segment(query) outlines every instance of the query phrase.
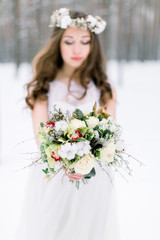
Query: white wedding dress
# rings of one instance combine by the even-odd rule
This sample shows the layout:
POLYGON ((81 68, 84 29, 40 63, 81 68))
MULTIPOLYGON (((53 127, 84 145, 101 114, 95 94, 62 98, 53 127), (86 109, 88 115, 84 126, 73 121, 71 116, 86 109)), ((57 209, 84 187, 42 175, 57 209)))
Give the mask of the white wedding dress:
MULTIPOLYGON (((51 182, 47 183, 43 181, 44 174, 41 169, 41 166, 33 167, 30 171, 23 211, 19 227, 16 234, 16 240, 120 240, 118 230, 116 206, 114 193, 114 189, 107 174, 97 165, 96 168, 96 176, 91 179, 88 184, 81 183, 78 191, 69 181, 65 176, 62 184, 63 173, 61 172, 56 175, 51 182)), ((50 83, 50 89, 48 95, 48 112, 52 111, 55 104, 64 111, 69 110, 73 111, 76 107, 86 112, 91 111, 95 101, 99 104, 100 92, 95 86, 93 82, 89 83, 86 96, 80 100, 73 96, 80 97, 84 90, 81 86, 73 81, 71 83, 72 94, 68 92, 68 88, 66 84, 57 80, 50 83)))

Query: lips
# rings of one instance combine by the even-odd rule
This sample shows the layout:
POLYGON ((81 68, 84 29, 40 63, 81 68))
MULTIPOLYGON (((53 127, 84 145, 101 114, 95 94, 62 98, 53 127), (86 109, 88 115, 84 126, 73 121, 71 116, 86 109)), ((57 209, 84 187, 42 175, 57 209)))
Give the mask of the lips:
POLYGON ((82 60, 82 57, 72 57, 72 60, 78 61, 82 60))

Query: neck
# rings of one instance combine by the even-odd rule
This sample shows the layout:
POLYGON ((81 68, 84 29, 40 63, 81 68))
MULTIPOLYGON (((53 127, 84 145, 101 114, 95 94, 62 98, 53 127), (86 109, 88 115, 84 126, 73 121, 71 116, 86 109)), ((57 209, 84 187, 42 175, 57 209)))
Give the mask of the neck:
POLYGON ((65 64, 62 66, 62 72, 64 76, 64 77, 69 78, 70 78, 73 73, 75 69, 75 68, 72 67, 65 64))

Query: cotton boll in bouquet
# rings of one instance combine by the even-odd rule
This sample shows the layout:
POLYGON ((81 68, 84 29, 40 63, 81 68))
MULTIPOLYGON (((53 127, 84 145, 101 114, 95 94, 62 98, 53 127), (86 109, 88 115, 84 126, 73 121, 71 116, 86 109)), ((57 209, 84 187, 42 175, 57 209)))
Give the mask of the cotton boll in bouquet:
POLYGON ((132 172, 129 166, 128 155, 125 151, 124 142, 121 138, 122 131, 120 125, 115 122, 109 114, 105 113, 103 106, 97 110, 95 104, 91 113, 84 113, 79 109, 77 109, 73 112, 62 113, 61 109, 54 108, 51 119, 45 123, 40 123, 40 127, 38 135, 38 139, 41 141, 40 150, 40 157, 39 162, 45 164, 46 166, 43 170, 48 180, 52 180, 55 175, 60 171, 62 171, 69 181, 75 184, 78 190, 80 182, 88 183, 90 178, 95 177, 96 181, 96 176, 95 165, 98 164, 102 170, 106 170, 108 167, 112 167, 119 172, 123 169, 125 169, 129 175, 132 172))

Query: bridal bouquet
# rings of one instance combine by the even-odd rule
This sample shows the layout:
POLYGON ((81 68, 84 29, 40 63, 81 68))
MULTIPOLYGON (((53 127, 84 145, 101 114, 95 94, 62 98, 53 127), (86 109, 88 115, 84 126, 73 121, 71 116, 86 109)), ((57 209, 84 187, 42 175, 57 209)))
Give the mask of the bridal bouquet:
POLYGON ((89 179, 96 175, 95 166, 97 163, 104 170, 109 167, 113 166, 116 170, 125 169, 130 174, 129 162, 125 159, 125 152, 124 143, 121 137, 121 127, 113 120, 111 116, 104 112, 103 108, 96 110, 96 104, 95 104, 91 113, 83 113, 80 109, 76 109, 73 113, 67 112, 65 114, 59 109, 54 108, 54 112, 52 112, 52 118, 45 123, 40 123, 40 127, 38 135, 38 139, 41 141, 40 150, 41 157, 40 158, 41 162, 46 163, 46 168, 42 169, 45 174, 47 179, 51 180, 58 172, 62 170, 64 174, 68 177, 69 181, 76 183, 76 187, 78 188, 80 182, 87 183, 89 179))

